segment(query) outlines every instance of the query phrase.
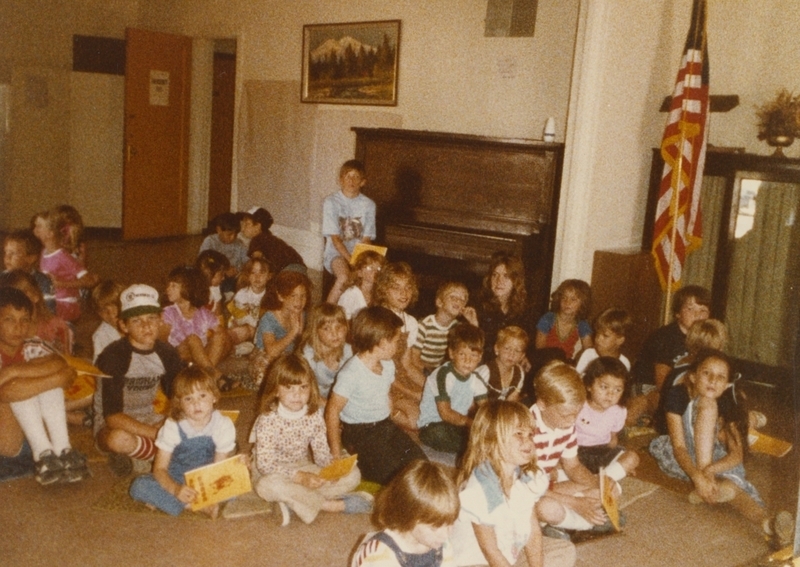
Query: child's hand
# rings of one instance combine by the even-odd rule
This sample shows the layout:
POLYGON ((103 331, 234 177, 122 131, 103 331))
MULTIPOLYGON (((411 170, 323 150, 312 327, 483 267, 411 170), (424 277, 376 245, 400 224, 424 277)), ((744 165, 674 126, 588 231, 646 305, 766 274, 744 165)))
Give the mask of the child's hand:
POLYGON ((292 336, 297 336, 301 334, 303 329, 302 312, 297 313, 292 315, 289 322, 289 327, 286 333, 292 336))
POLYGON ((241 453, 237 455, 241 463, 245 465, 248 469, 251 467, 251 457, 249 454, 245 453, 241 453))
POLYGON ((574 503, 573 508, 578 514, 591 523, 595 525, 602 525, 607 521, 607 517, 603 509, 602 504, 599 498, 589 497, 579 497, 574 499, 574 503))
POLYGON ((178 500, 185 504, 189 504, 193 502, 197 495, 197 492, 193 489, 186 485, 181 485, 178 491, 175 495, 178 500))
POLYGON ((700 497, 707 503, 711 503, 712 504, 716 502, 717 492, 717 485, 714 477, 705 473, 701 473, 695 476, 692 480, 694 484, 695 490, 700 497))
POLYGON ((462 310, 462 316, 471 324, 475 326, 479 326, 478 322, 477 313, 474 307, 468 306, 462 310))
POLYGON ((294 482, 310 489, 315 489, 320 487, 327 482, 316 474, 304 471, 297 471, 293 478, 294 482))

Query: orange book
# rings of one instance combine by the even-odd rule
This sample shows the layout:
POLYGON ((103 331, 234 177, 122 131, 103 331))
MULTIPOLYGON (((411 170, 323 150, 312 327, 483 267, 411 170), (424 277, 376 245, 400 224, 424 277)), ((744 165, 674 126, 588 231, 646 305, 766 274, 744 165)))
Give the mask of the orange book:
POLYGON ((357 243, 351 255, 350 264, 354 265, 359 255, 365 251, 370 250, 374 251, 380 254, 385 257, 387 252, 387 247, 369 244, 361 242, 357 243))
POLYGON ((604 509, 612 524, 617 532, 621 531, 620 522, 620 514, 619 510, 618 499, 613 490, 615 482, 605 474, 605 470, 601 468, 599 472, 601 501, 604 509))
POLYGON ((357 455, 352 455, 345 458, 336 460, 326 467, 321 470, 317 475, 326 480, 334 481, 344 477, 351 472, 357 461, 357 455))
POLYGON ((792 448, 792 444, 788 442, 765 434, 750 427, 748 437, 748 442, 749 446, 752 451, 778 457, 784 457, 792 448))
POLYGON ((197 496, 191 506, 192 511, 196 511, 239 495, 250 492, 252 488, 248 467, 240 456, 236 455, 227 459, 188 471, 185 475, 186 484, 197 492, 197 496))

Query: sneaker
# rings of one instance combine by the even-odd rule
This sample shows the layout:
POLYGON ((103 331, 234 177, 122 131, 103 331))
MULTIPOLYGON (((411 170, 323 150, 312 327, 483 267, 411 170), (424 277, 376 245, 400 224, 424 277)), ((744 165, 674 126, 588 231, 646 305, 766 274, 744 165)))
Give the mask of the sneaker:
POLYGON ((45 486, 56 483, 62 480, 62 474, 64 469, 64 465, 60 459, 56 456, 52 450, 46 450, 40 455, 39 459, 35 464, 36 473, 35 478, 40 485, 45 486))
POLYGON ((133 470, 133 464, 131 458, 126 455, 115 453, 110 453, 108 461, 109 465, 112 471, 116 476, 121 477, 128 476, 133 470))
POLYGON ((779 550, 791 545, 794 539, 795 525, 793 516, 788 511, 779 511, 770 521, 770 527, 772 534, 770 543, 775 550, 779 550))
POLYGON ((767 422, 767 418, 764 413, 756 410, 750 410, 748 414, 749 427, 753 429, 760 429, 766 426, 767 422))
POLYGON ((344 503, 345 508, 344 513, 349 514, 368 513, 372 512, 374 496, 362 491, 345 494, 341 499, 344 503))
POLYGON ((566 531, 546 523, 541 529, 543 537, 546 537, 568 541, 571 541, 571 535, 566 531))
POLYGON ((77 482, 89 477, 90 475, 85 455, 72 448, 68 448, 63 450, 59 458, 64 467, 63 481, 67 482, 77 482))
POLYGON ((291 517, 290 515, 290 511, 285 502, 279 501, 278 506, 281 513, 282 518, 281 523, 281 527, 285 527, 289 525, 291 517))

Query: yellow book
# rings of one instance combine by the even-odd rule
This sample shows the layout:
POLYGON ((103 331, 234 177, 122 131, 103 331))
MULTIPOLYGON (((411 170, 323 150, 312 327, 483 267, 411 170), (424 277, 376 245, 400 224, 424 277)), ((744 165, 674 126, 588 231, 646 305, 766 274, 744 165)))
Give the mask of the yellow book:
POLYGON ((605 474, 605 470, 601 468, 599 472, 601 501, 604 509, 612 524, 617 532, 621 531, 620 522, 620 515, 617 496, 614 493, 614 488, 615 482, 605 474))
POLYGON ((197 496, 190 506, 193 512, 251 491, 252 487, 248 468, 243 459, 237 455, 216 463, 204 466, 185 473, 186 484, 197 492, 197 496))
POLYGON ((778 457, 784 457, 792 448, 792 444, 788 442, 765 434, 752 428, 749 429, 748 440, 749 446, 752 451, 778 457))
POLYGON ((71 368, 82 374, 87 374, 98 377, 110 377, 88 361, 84 359, 64 354, 61 355, 71 368))
POLYGON ((362 243, 358 243, 354 248, 353 252, 351 255, 350 265, 355 265, 356 260, 360 254, 368 250, 372 250, 385 257, 387 252, 387 247, 370 244, 362 243))
POLYGON ((357 455, 352 455, 345 458, 336 460, 326 467, 321 470, 317 475, 326 480, 334 481, 344 477, 351 472, 357 461, 357 455))
POLYGON ((221 414, 229 418, 235 424, 240 414, 240 410, 219 410, 221 414))

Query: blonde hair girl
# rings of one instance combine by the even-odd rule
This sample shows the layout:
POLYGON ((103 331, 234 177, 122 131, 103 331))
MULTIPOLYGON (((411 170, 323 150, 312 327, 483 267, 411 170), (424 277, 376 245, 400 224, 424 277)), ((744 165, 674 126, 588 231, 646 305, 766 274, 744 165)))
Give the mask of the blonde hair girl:
POLYGON ((326 303, 322 303, 311 309, 308 323, 301 344, 301 350, 303 357, 307 360, 315 375, 321 396, 326 400, 333 384, 336 375, 343 365, 353 354, 351 346, 347 343, 348 323, 343 309, 339 306, 326 303))
POLYGON ((479 408, 471 427, 469 441, 458 476, 460 487, 461 514, 455 525, 452 539, 457 565, 495 565, 488 559, 502 557, 511 565, 516 564, 520 552, 524 551, 529 565, 542 565, 543 558, 541 530, 534 511, 535 504, 548 488, 548 478, 537 466, 534 438, 534 423, 530 412, 521 403, 497 400, 485 404, 479 408), (497 494, 501 494, 505 497, 498 500, 497 494))

